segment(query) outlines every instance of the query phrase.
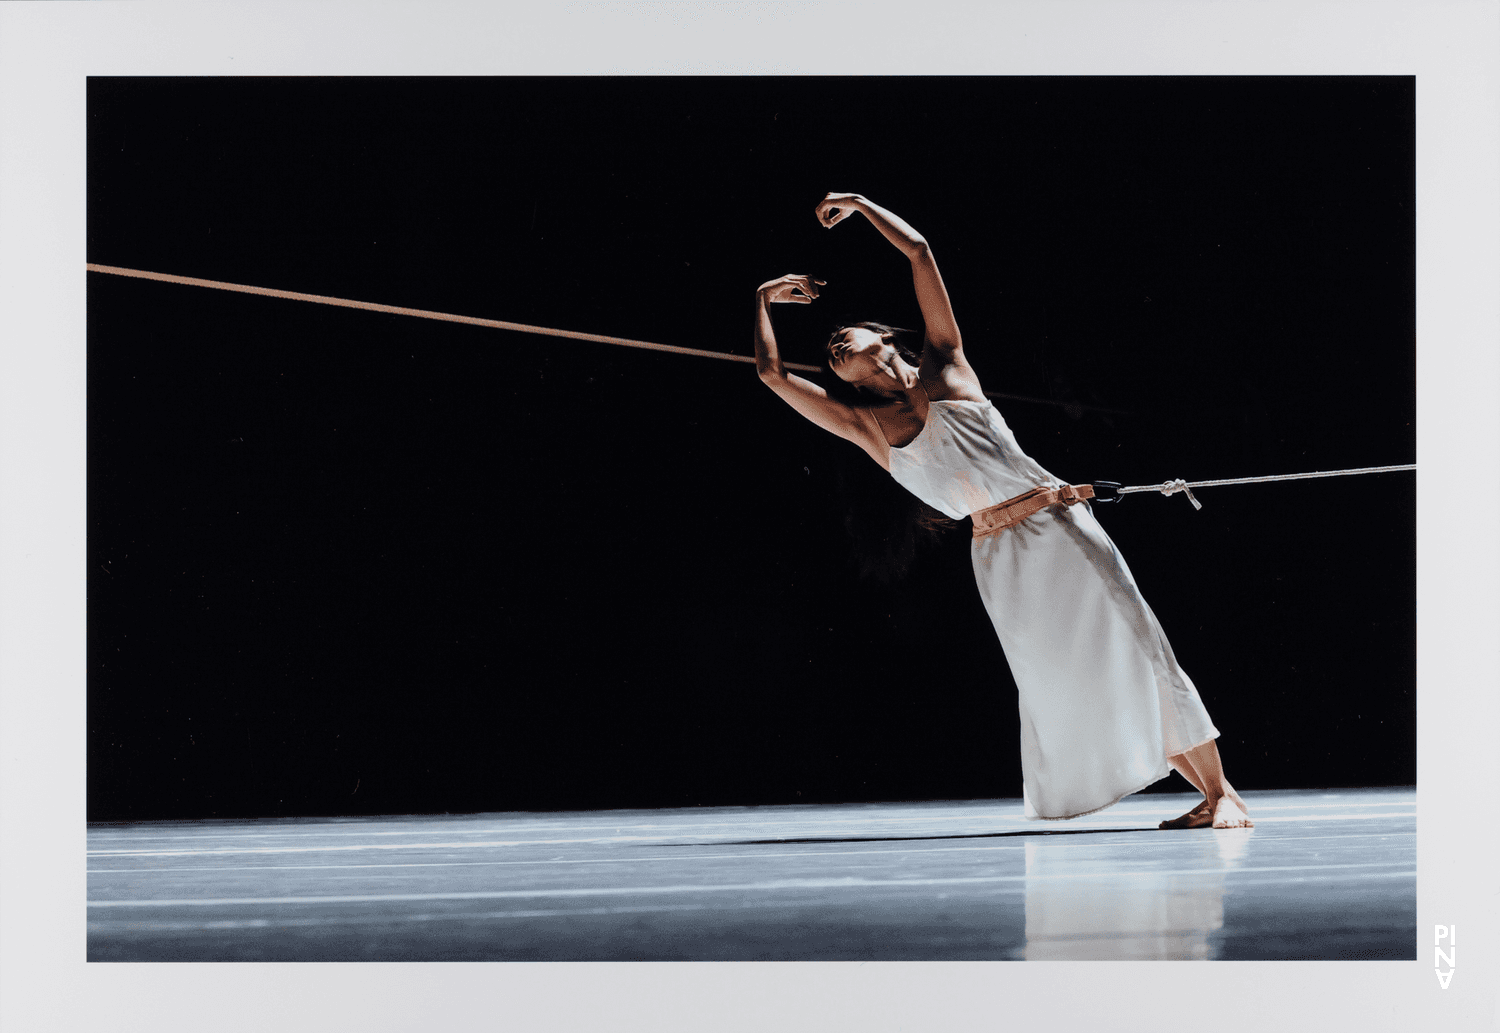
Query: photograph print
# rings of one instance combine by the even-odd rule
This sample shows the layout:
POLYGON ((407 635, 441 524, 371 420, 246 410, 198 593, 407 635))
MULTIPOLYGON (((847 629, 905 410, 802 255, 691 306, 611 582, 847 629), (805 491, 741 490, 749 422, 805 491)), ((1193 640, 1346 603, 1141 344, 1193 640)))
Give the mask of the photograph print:
POLYGON ((1409 76, 995 77, 90 78, 87 85, 88 579, 88 958, 92 961, 1410 960, 1417 956, 1415 834, 1415 79, 1409 76))

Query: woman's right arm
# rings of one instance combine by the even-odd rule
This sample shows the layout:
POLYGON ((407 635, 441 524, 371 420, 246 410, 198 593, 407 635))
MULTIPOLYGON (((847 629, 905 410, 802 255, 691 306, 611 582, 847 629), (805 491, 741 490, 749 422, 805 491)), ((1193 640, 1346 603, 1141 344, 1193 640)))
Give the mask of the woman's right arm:
POLYGON ((927 240, 904 220, 859 194, 834 192, 827 194, 814 211, 820 223, 830 229, 857 211, 864 214, 886 239, 909 259, 912 268, 914 287, 924 322, 926 340, 950 362, 967 365, 962 355, 962 341, 946 288, 927 240))
POLYGON ((791 406, 816 425, 858 445, 885 469, 889 469, 889 445, 868 410, 850 406, 829 397, 824 389, 810 381, 787 372, 782 363, 770 318, 769 305, 776 303, 810 304, 817 295, 820 282, 803 275, 790 274, 763 284, 756 292, 755 346, 757 370, 762 381, 791 406))

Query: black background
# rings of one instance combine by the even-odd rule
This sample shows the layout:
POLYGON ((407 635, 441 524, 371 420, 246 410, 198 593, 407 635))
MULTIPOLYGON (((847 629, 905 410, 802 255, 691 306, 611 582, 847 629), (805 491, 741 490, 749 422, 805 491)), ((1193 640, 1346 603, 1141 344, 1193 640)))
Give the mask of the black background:
MULTIPOLYGON (((1015 690, 974 586, 962 532, 929 549, 897 588, 860 583, 849 558, 835 483, 863 454, 800 420, 743 365, 89 274, 89 815, 91 820, 1019 796, 1015 690)), ((785 271, 829 281, 818 303, 774 310, 787 359, 813 363, 829 330, 847 319, 919 322, 905 261, 861 218, 824 231, 812 211, 825 190, 862 191, 923 231, 943 269, 973 366, 996 399, 1026 451, 1062 478, 1138 484, 1412 462, 1414 434, 1414 92, 1411 78, 94 79, 88 88, 89 261, 748 354, 755 286, 785 271)), ((1239 789, 1415 782, 1414 478, 1389 475, 1201 490, 1204 508, 1150 494, 1098 509, 1215 718, 1228 774, 1239 789)))

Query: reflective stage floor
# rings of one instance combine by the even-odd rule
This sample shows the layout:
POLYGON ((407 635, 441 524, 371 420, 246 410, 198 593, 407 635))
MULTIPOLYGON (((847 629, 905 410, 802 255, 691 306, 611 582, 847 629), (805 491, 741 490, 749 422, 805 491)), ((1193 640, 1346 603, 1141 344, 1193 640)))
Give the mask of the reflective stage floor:
POLYGON ((1018 800, 326 819, 227 820, 91 825, 88 834, 88 959, 96 961, 420 961, 702 960, 1415 959, 1415 792, 1414 788, 1245 792, 1255 829, 1162 831, 1155 825, 1198 802, 1196 794, 1135 796, 1101 813, 1065 822, 1027 822, 1018 800))

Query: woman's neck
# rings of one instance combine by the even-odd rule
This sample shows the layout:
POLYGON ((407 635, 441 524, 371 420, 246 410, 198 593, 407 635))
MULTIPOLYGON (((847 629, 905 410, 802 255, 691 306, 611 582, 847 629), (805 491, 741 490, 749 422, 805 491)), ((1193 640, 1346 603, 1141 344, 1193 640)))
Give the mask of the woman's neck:
POLYGON ((877 392, 889 400, 906 405, 914 405, 918 399, 926 400, 927 394, 919 379, 914 379, 913 383, 909 388, 896 383, 878 388, 877 392))

